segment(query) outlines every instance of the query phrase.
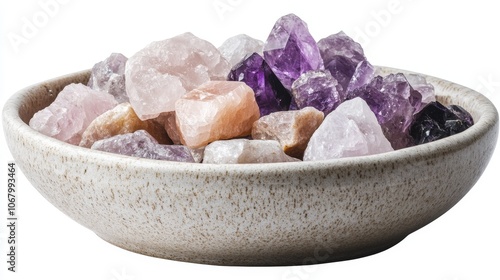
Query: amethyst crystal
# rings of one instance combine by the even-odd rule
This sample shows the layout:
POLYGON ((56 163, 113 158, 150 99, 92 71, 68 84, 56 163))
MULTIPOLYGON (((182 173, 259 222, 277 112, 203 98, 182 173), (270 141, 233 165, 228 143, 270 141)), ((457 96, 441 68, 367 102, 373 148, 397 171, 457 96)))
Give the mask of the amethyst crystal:
POLYGON ((413 119, 413 114, 420 106, 422 97, 419 92, 415 91, 410 85, 403 74, 400 73, 396 74, 391 74, 383 78, 379 76, 375 77, 370 83, 355 90, 348 95, 348 100, 359 96, 366 101, 371 109, 375 114, 382 128, 385 135, 395 150, 410 146, 413 142, 409 134, 409 129, 413 119))
POLYGON ((341 87, 340 92, 344 94, 352 77, 355 72, 356 66, 351 60, 343 56, 334 56, 330 61, 325 67, 330 73, 338 82, 341 87))
POLYGON ((418 113, 415 116, 415 118, 410 130, 410 133, 414 140, 414 144, 421 144, 430 142, 450 136, 463 131, 473 125, 473 121, 471 115, 461 107, 453 105, 448 108, 436 101, 428 104, 418 113))
POLYGON ((346 91, 346 95, 348 95, 350 91, 351 92, 367 84, 374 78, 375 74, 375 70, 373 66, 366 60, 364 60, 359 63, 358 64, 347 87, 346 91))
POLYGON ((308 30, 307 24, 294 14, 290 14, 280 18, 274 26, 264 46, 264 58, 284 86, 290 90, 293 82, 296 79, 302 74, 308 71, 313 70, 323 69, 324 65, 317 45, 314 39, 308 30))
POLYGON ((412 87, 412 88, 418 91, 422 96, 422 102, 421 107, 416 110, 419 111, 428 103, 436 101, 434 89, 433 85, 427 82, 425 77, 417 74, 409 74, 405 76, 412 87))
POLYGON ((341 93, 341 88, 336 79, 327 71, 310 71, 301 75, 292 85, 292 96, 299 109, 300 109, 310 106, 315 108, 323 112, 325 116, 331 112, 346 99, 344 97, 341 93))
POLYGON ((128 98, 125 87, 125 66, 128 59, 123 55, 119 53, 113 53, 103 61, 99 62, 93 66, 90 78, 88 84, 89 87, 95 90, 108 92, 110 94, 114 96, 118 103, 128 102, 128 98))
POLYGON ((131 156, 152 159, 185 162, 194 162, 194 160, 191 151, 188 147, 180 145, 161 145, 148 133, 144 130, 139 130, 135 132, 119 135, 109 138, 97 141, 93 144, 91 148, 97 150, 131 156))
POLYGON ((364 52, 360 44, 356 42, 351 38, 341 31, 340 33, 334 34, 322 39, 318 42, 318 46, 325 65, 328 65, 336 56, 340 56, 348 58, 355 66, 360 62, 366 59, 364 52))
POLYGON ((228 77, 228 80, 233 81, 240 81, 245 82, 248 86, 254 90, 256 100, 260 110, 260 115, 263 116, 267 115, 273 112, 288 110, 290 105, 291 99, 290 93, 283 86, 271 69, 261 56, 257 53, 254 53, 233 67, 228 77))

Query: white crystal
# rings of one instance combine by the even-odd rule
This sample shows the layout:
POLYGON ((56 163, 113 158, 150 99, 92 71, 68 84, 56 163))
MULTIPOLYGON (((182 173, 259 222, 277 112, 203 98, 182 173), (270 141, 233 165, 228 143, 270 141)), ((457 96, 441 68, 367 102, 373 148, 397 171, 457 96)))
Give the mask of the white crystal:
POLYGON ((264 43, 245 34, 240 34, 227 39, 219 48, 219 50, 225 59, 230 63, 231 67, 235 66, 247 56, 253 53, 257 53, 263 56, 263 47, 264 43))
POLYGON ((174 111, 175 102, 187 92, 210 80, 225 80, 230 70, 230 65, 221 55, 217 48, 210 43, 197 37, 190 33, 186 33, 161 41, 153 42, 146 47, 129 58, 126 66, 125 77, 127 94, 134 109, 141 120, 157 118, 160 113, 174 111))
POLYGON ((416 111, 415 113, 424 107, 428 103, 436 101, 434 87, 433 85, 427 82, 425 77, 417 74, 407 74, 406 78, 413 89, 417 90, 422 96, 422 102, 419 109, 418 107, 416 111))
POLYGON ((304 161, 321 160, 349 157, 369 155, 392 151, 393 149, 383 132, 374 114, 363 99, 359 98, 355 98, 344 102, 326 117, 321 125, 312 136, 305 151, 304 157, 304 161))
POLYGON ((284 153, 279 143, 274 140, 259 140, 237 139, 233 139, 231 140, 221 140, 213 142, 205 148, 203 163, 227 164, 248 163, 259 163, 286 162, 299 161, 299 160, 289 156, 284 153))

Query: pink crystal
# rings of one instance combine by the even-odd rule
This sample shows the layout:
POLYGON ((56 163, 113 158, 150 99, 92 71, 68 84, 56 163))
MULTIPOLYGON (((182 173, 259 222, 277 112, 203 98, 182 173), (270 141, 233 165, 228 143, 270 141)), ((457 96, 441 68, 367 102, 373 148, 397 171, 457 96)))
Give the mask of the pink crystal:
POLYGON ((289 162, 300 161, 297 159, 289 156, 284 153, 279 143, 273 140, 259 140, 237 139, 225 140, 216 141, 208 145, 205 149, 205 153, 203 163, 227 164, 248 163, 261 163, 284 162, 289 162))
POLYGON ((29 124, 32 128, 44 134, 75 145, 79 145, 83 133, 88 126, 95 118, 117 105, 115 98, 108 93, 96 91, 82 84, 70 84, 63 89, 58 95, 53 103, 39 112, 35 113, 29 124))
POLYGON ((175 145, 181 144, 180 135, 178 128, 177 128, 175 111, 171 112, 161 113, 158 117, 154 119, 157 122, 164 127, 164 129, 169 137, 175 145))
POLYGON ((181 145, 161 145, 148 133, 144 130, 135 131, 137 132, 118 135, 97 141, 92 145, 91 149, 130 156, 152 159, 185 162, 194 162, 190 149, 181 145))
POLYGON ((169 39, 152 43, 128 59, 125 73, 127 94, 134 109, 139 117, 143 120, 158 117, 159 113, 174 111, 176 101, 186 93, 210 80, 225 80, 230 70, 230 65, 221 55, 218 49, 208 42, 197 37, 190 33, 185 33, 169 39))
POLYGON ((253 124, 252 135, 252 139, 271 140, 277 140, 286 154, 293 157, 301 159, 302 158, 310 138, 314 132, 320 125, 324 118, 324 114, 320 111, 312 107, 306 107, 306 108, 299 110, 275 112, 261 118, 253 124))
POLYGON ((392 151, 391 145, 384 135, 375 115, 365 101, 360 98, 354 98, 343 103, 335 110, 326 117, 321 125, 312 136, 305 151, 304 157, 304 161, 333 159, 338 158, 370 155, 392 151))
POLYGON ((225 81, 210 81, 191 91, 177 101, 175 107, 177 127, 180 133, 182 143, 191 148, 198 148, 206 145, 211 142, 222 139, 229 139, 237 137, 247 136, 251 133, 252 125, 260 116, 259 108, 256 102, 253 90, 243 82, 225 81))
POLYGON ((264 58, 285 88, 290 89, 294 80, 307 71, 323 69, 324 67, 320 52, 316 43, 309 31, 306 23, 294 14, 290 14, 282 17, 276 22, 264 46, 264 58))

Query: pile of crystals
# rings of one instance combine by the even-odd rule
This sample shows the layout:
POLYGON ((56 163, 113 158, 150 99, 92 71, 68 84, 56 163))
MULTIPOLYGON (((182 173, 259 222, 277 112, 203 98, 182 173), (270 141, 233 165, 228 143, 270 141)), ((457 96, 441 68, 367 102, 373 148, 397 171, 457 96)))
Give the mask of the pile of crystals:
POLYGON ((66 142, 98 150, 145 158, 185 162, 222 163, 252 163, 320 160, 369 155, 387 152, 437 140, 463 131, 473 124, 471 115, 459 106, 445 106, 436 101, 433 86, 422 76, 397 73, 379 77, 376 69, 368 62, 360 45, 343 32, 331 35, 316 42, 305 23, 293 13, 279 18, 264 43, 245 35, 238 35, 227 40, 218 48, 190 33, 151 43, 128 59, 121 54, 113 54, 93 67, 88 85, 72 84, 63 89, 52 104, 34 115, 30 122, 32 128, 66 142))

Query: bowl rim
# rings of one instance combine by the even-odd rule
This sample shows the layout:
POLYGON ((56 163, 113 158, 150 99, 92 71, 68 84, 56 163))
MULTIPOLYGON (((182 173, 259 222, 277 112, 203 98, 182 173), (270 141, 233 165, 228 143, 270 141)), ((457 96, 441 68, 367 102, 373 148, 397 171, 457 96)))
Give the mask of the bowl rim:
POLYGON ((384 153, 372 155, 313 161, 288 162, 253 164, 221 164, 191 163, 157 160, 133 157, 95 150, 70 144, 43 134, 33 129, 21 119, 19 112, 24 100, 38 87, 65 79, 69 81, 79 76, 88 74, 90 70, 85 70, 61 76, 31 85, 16 92, 5 102, 3 110, 3 118, 4 134, 13 133, 5 127, 15 128, 17 133, 25 134, 25 138, 31 138, 37 141, 39 145, 43 145, 69 157, 85 157, 87 161, 91 161, 129 167, 132 166, 144 170, 148 169, 161 170, 169 172, 198 172, 221 173, 234 172, 251 174, 256 172, 267 174, 286 171, 325 170, 340 168, 347 168, 351 166, 371 166, 383 164, 393 164, 407 162, 409 158, 418 159, 427 159, 462 149, 483 136, 495 126, 498 126, 498 111, 490 100, 479 92, 458 84, 432 76, 390 67, 376 66, 378 70, 389 73, 419 74, 432 81, 441 81, 453 86, 466 90, 468 95, 472 95, 480 104, 481 112, 478 120, 474 119, 475 124, 463 132, 433 142, 384 153))

